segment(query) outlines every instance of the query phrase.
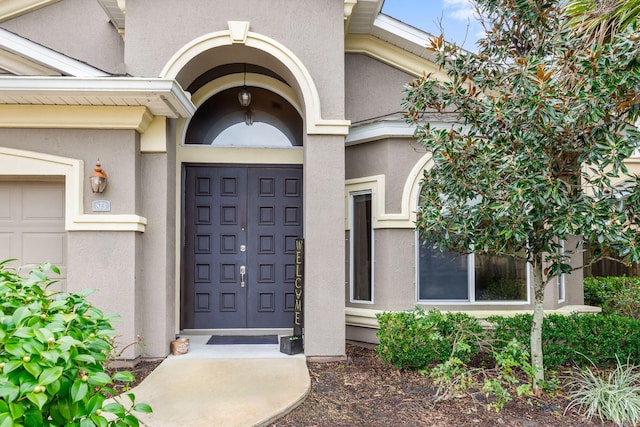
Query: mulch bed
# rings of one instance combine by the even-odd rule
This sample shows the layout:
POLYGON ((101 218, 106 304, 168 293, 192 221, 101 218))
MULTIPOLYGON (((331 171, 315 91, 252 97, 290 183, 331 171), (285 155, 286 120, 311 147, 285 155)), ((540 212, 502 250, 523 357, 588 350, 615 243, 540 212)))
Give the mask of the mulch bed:
POLYGON ((575 411, 565 411, 568 401, 562 394, 562 384, 555 396, 545 395, 540 398, 520 397, 508 402, 500 412, 487 408, 489 402, 481 390, 474 390, 459 397, 437 402, 435 398, 435 388, 429 378, 415 371, 401 370, 389 365, 382 364, 377 357, 374 349, 347 345, 347 360, 343 362, 308 363, 311 379, 311 390, 306 400, 289 414, 273 423, 271 427, 378 426, 486 427, 507 426, 532 427, 574 427, 601 426, 614 427, 613 423, 603 423, 598 419, 587 420, 575 411))
MULTIPOLYGON (((555 395, 545 395, 540 398, 530 397, 515 397, 499 412, 487 407, 489 402, 482 391, 474 389, 456 398, 438 401, 435 395, 436 389, 430 379, 416 371, 399 369, 382 363, 376 355, 375 349, 347 344, 345 361, 325 363, 308 363, 311 380, 311 389, 305 401, 290 413, 273 423, 270 427, 349 427, 356 426, 379 427, 394 426, 465 427, 587 427, 591 426, 614 427, 614 423, 602 422, 598 419, 587 420, 574 410, 565 411, 568 401, 563 394, 562 376, 559 377, 561 382, 555 395)), ((136 376, 136 382, 119 391, 124 391, 138 384, 157 367, 161 360, 139 362, 135 367, 126 369, 136 376)), ((487 362, 478 357, 473 363, 481 365, 487 362)))

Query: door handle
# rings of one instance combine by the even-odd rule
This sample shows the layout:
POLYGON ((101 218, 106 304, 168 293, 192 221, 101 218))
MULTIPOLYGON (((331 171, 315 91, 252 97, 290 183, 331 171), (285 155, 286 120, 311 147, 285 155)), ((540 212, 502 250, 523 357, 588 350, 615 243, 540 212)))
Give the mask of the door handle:
POLYGON ((246 267, 245 265, 241 265, 240 268, 240 277, 241 283, 240 281, 241 287, 245 287, 245 283, 246 267))

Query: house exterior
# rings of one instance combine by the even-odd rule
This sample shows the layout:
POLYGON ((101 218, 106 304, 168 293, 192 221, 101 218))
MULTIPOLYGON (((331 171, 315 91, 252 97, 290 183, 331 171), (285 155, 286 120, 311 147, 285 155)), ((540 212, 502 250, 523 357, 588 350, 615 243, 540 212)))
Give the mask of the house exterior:
MULTIPOLYGON (((305 355, 317 359, 343 357, 345 340, 374 341, 376 311, 409 309, 416 305, 481 313, 498 310, 526 310, 532 307, 526 266, 503 259, 446 256, 431 252, 417 240, 413 222, 422 170, 431 166, 429 153, 416 144, 400 110, 403 85, 425 71, 441 77, 424 48, 428 35, 380 13, 383 0, 245 0, 241 1, 201 0, 182 2, 162 0, 4 0, 0 10, 0 259, 15 258, 26 264, 48 260, 61 267, 59 288, 69 291, 95 287, 94 304, 123 318, 117 325, 121 346, 140 340, 145 344, 126 348, 122 358, 164 357, 177 334, 240 331, 291 333, 296 305, 296 242, 304 238, 304 313, 305 355), (98 160, 108 177, 105 192, 95 194, 88 183, 98 160)), ((547 309, 582 305, 582 276, 578 271, 548 290, 547 309)), ((449 126, 448 118, 433 116, 434 123, 449 126)))

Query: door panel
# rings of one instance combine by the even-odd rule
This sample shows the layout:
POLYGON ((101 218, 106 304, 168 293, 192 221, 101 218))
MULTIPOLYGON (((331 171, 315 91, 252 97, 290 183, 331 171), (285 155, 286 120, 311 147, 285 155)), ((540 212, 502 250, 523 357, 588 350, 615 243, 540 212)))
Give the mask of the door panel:
POLYGON ((301 169, 282 169, 251 168, 249 172, 249 184, 248 259, 250 287, 248 291, 248 327, 290 327, 293 323, 295 257, 295 240, 302 237, 302 182, 301 169))
POLYGON ((185 165, 184 241, 182 287, 182 329, 291 327, 293 311, 293 285, 295 238, 302 238, 302 169, 298 167, 264 167, 240 166, 226 167, 185 165))

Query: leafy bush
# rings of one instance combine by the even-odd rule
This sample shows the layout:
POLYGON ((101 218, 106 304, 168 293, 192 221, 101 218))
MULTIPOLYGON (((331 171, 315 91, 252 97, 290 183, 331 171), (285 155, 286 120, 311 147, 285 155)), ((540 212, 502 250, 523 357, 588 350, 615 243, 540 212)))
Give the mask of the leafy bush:
POLYGON ((569 385, 572 389, 568 396, 571 402, 567 408, 578 407, 586 417, 590 418, 597 414, 601 420, 611 420, 619 426, 626 425, 636 425, 640 420, 640 395, 638 391, 640 386, 640 373, 635 365, 621 364, 618 360, 615 369, 607 374, 606 372, 600 372, 590 367, 572 376, 569 385))
POLYGON ((621 277, 588 277, 584 279, 584 295, 586 304, 602 307, 602 313, 606 315, 616 314, 640 319, 640 278, 636 277, 632 278, 623 276, 621 277))
MULTIPOLYGON (((618 357, 635 363, 640 362, 640 320, 615 315, 605 316, 591 314, 566 316, 555 314, 551 314, 545 317, 542 336, 543 341, 544 361, 546 367, 555 367, 573 362, 579 365, 583 365, 591 361, 597 365, 615 364, 618 357)), ((492 316, 488 320, 493 323, 492 340, 494 347, 499 348, 506 345, 513 339, 517 339, 529 352, 530 348, 529 339, 532 315, 527 314, 510 317, 492 316)))
POLYGON ((379 329, 377 333, 380 343, 377 348, 379 356, 383 361, 399 367, 422 369, 433 363, 446 361, 455 356, 463 363, 468 362, 478 351, 479 344, 484 340, 483 330, 477 320, 463 313, 443 313, 434 309, 427 313, 421 307, 417 307, 413 310, 401 312, 385 312, 377 315, 379 329))
POLYGON ((111 376, 105 373, 104 366, 114 350, 112 316, 105 315, 86 299, 89 292, 65 294, 51 290, 53 282, 47 278, 46 270, 60 273, 56 267, 44 264, 32 270, 27 278, 20 277, 16 272, 6 268, 6 261, 0 264, 0 370, 0 426, 129 426, 138 426, 138 421, 131 411, 151 412, 149 405, 135 402, 132 394, 127 395, 133 405, 128 411, 118 400, 105 404, 105 394, 117 394, 108 386, 115 381, 133 382, 134 378, 129 372, 119 372, 111 376), (113 414, 107 421, 103 413, 113 414))

